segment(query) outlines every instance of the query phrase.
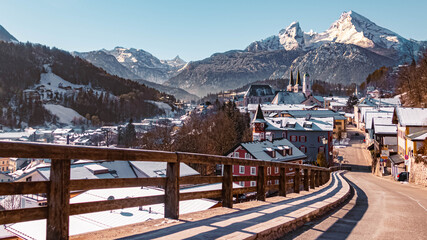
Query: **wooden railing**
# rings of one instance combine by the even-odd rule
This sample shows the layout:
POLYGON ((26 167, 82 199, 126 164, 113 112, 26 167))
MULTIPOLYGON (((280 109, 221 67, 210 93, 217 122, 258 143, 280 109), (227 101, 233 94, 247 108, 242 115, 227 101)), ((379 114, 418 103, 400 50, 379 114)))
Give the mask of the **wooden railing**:
POLYGON ((165 204, 165 210, 164 217, 178 219, 179 215, 179 201, 184 200, 204 198, 216 198, 221 199, 223 207, 233 208, 233 195, 249 192, 257 192, 256 199, 264 201, 268 190, 277 189, 280 196, 285 196, 291 187, 296 194, 300 192, 301 182, 304 190, 309 190, 324 184, 329 180, 329 169, 308 165, 267 161, 201 154, 144 150, 91 147, 0 141, 0 157, 37 158, 51 159, 50 181, 36 182, 14 182, 0 183, 0 195, 30 194, 47 193, 47 206, 41 207, 0 211, 0 224, 6 224, 41 219, 47 219, 47 239, 68 239, 69 227, 69 216, 72 215, 123 208, 163 203, 165 204), (70 180, 70 167, 72 159, 81 159, 115 161, 150 161, 167 162, 166 178, 135 178, 70 180), (165 195, 121 199, 73 204, 69 203, 70 191, 109 188, 132 187, 135 186, 162 186, 165 190, 165 195), (223 164, 223 176, 195 176, 179 177, 180 162, 184 163, 215 164, 223 164), (222 190, 185 193, 179 193, 179 184, 218 183, 222 182, 222 190), (232 165, 258 166, 258 176, 232 176, 232 165), (237 181, 256 181, 256 187, 249 187, 233 189, 233 183, 237 181), (279 167, 280 176, 267 176, 267 167, 279 167), (269 179, 273 184, 278 178, 279 184, 266 185, 269 179), (289 168, 293 168, 294 172, 293 177, 289 173, 289 168), (289 179, 293 179, 293 183, 289 184, 289 179))

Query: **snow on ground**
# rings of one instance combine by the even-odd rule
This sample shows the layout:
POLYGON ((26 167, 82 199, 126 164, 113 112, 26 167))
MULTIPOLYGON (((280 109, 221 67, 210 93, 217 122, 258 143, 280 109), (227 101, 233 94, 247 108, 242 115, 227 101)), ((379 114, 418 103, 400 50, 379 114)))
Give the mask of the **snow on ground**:
MULTIPOLYGON (((45 85, 45 89, 49 89, 53 92, 65 93, 66 91, 64 88, 69 86, 75 89, 81 88, 84 89, 91 88, 90 85, 84 85, 74 84, 70 82, 65 80, 59 76, 51 72, 51 71, 50 67, 46 64, 44 66, 47 73, 42 73, 41 75, 40 84, 37 84, 36 87, 41 85, 45 85), (62 85, 62 88, 58 87, 62 85)), ((102 91, 94 90, 94 92, 98 92, 99 95, 102 91)))
POLYGON ((44 104, 44 107, 53 114, 57 116, 59 118, 59 122, 72 125, 71 124, 71 120, 72 121, 74 117, 79 118, 83 118, 81 115, 74 110, 70 108, 65 107, 60 105, 50 104, 44 104))

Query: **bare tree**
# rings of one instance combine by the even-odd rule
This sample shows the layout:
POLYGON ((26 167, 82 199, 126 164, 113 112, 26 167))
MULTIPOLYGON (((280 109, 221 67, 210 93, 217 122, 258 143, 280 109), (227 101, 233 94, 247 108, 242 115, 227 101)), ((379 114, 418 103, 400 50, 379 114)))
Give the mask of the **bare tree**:
POLYGON ((21 195, 8 195, 3 201, 3 205, 4 209, 9 210, 17 209, 21 208, 21 195))

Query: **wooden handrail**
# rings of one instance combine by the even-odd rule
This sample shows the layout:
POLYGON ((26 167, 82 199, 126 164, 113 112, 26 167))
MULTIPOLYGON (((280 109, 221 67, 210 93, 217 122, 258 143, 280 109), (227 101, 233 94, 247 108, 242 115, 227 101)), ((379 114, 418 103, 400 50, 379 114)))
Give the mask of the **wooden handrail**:
POLYGON ((47 193, 48 199, 48 207, 0 211, 0 224, 12 223, 47 218, 47 239, 68 239, 68 232, 69 224, 67 220, 69 215, 86 213, 161 203, 165 203, 165 217, 179 218, 179 200, 185 200, 203 198, 209 198, 222 199, 223 207, 233 207, 233 196, 249 192, 257 192, 256 196, 257 200, 265 200, 265 193, 270 190, 279 190, 279 195, 286 196, 287 191, 291 189, 295 192, 299 192, 302 179, 305 190, 316 187, 325 183, 329 180, 329 169, 315 166, 301 164, 277 162, 193 153, 156 151, 149 150, 94 147, 61 145, 23 142, 12 142, 0 141, 0 150, 2 157, 39 158, 45 158, 52 159, 52 163, 50 181, 32 182, 14 182, 0 183, 0 195, 47 193), (146 161, 167 162, 167 173, 165 178, 135 178, 70 180, 69 176, 71 159, 79 159, 113 161, 146 161), (153 186, 165 188, 165 194, 163 195, 73 204, 69 204, 69 191, 110 188, 131 187, 136 186, 153 186), (185 163, 214 164, 224 164, 224 176, 195 176, 179 177, 179 167, 181 162, 185 163), (199 184, 202 183, 222 183, 222 190, 179 193, 179 186, 187 184, 199 184), (232 176, 232 165, 258 166, 258 176, 232 176), (256 181, 256 187, 232 188, 233 182, 256 181), (267 176, 267 167, 280 167, 280 176, 267 176), (292 167, 294 173, 288 171, 292 167), (272 180, 280 180, 278 184, 272 180), (294 182, 288 182, 291 178, 294 182))

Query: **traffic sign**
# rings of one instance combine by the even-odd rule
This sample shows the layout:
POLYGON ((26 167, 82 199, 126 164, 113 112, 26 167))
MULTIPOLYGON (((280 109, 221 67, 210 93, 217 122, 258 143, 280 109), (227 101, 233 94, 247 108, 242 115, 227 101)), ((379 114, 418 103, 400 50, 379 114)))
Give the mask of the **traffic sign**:
POLYGON ((404 156, 405 160, 408 160, 410 158, 408 157, 410 156, 406 155, 404 156))

